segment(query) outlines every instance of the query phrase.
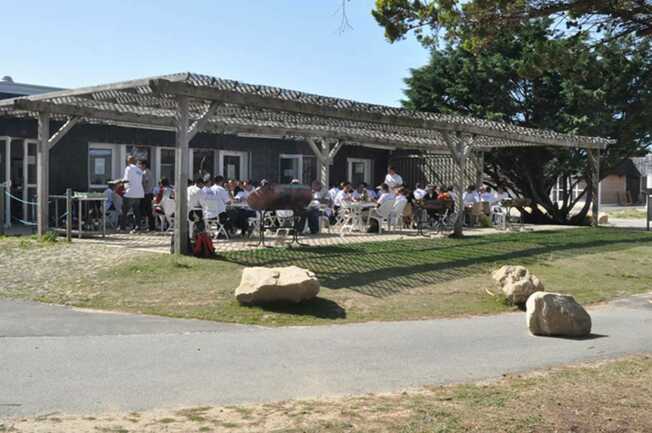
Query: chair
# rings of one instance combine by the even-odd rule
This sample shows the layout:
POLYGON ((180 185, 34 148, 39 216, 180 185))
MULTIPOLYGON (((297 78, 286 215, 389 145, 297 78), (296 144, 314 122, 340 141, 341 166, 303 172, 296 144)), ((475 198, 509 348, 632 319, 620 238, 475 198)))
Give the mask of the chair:
POLYGON ((390 230, 390 219, 391 215, 394 205, 394 199, 384 201, 379 207, 371 209, 369 216, 369 220, 377 220, 379 229, 379 234, 382 234, 382 228, 383 224, 387 224, 388 230, 390 230))
POLYGON ((203 201, 203 216, 207 229, 215 240, 219 239, 220 232, 224 235, 226 239, 230 239, 228 233, 220 220, 219 215, 224 212, 224 206, 220 199, 214 194, 208 194, 203 201))
POLYGON ((403 215, 407 204, 407 200, 395 200, 393 204, 392 208, 388 222, 388 230, 391 230, 391 227, 395 228, 397 227, 401 232, 403 228, 403 215))
POLYGON ((278 210, 275 212, 276 222, 278 223, 278 227, 276 231, 276 236, 280 236, 281 233, 284 233, 284 236, 288 236, 293 229, 294 231, 294 212, 291 210, 278 210))
POLYGON ((465 212, 469 218, 469 226, 473 227, 474 226, 478 225, 480 218, 485 215, 483 203, 477 202, 470 207, 465 208, 465 212))
POLYGON ((161 231, 164 231, 166 221, 168 225, 167 230, 173 229, 174 225, 175 218, 174 213, 175 215, 176 204, 174 199, 163 197, 160 204, 163 211, 163 213, 158 215, 159 217, 161 227, 161 231))

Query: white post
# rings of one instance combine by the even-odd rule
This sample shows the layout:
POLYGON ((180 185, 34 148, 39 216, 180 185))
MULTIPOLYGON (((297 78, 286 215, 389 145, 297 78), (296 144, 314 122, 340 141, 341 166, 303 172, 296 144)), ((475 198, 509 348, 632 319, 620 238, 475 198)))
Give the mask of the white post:
POLYGON ((177 99, 177 108, 175 116, 176 124, 175 189, 175 200, 176 204, 175 213, 174 242, 174 253, 177 255, 186 254, 188 249, 189 233, 188 234, 189 227, 187 221, 188 210, 187 195, 189 160, 189 149, 188 130, 189 123, 188 106, 188 98, 180 95, 177 99))
MULTIPOLYGON (((50 136, 49 131, 49 113, 45 112, 40 112, 38 118, 38 137, 37 160, 37 235, 42 236, 47 233, 49 221, 49 207, 48 203, 49 199, 49 140, 50 136)), ((26 172, 24 179, 27 180, 26 172)))

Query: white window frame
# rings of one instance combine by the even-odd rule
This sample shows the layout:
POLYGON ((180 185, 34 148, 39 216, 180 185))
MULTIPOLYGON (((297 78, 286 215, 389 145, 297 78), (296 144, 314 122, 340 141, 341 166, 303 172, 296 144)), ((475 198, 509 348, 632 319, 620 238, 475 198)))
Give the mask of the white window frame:
POLYGON ((279 157, 278 168, 279 166, 279 173, 278 178, 280 182, 282 177, 281 168, 281 159, 298 159, 298 169, 299 175, 298 179, 303 183, 303 162, 304 154, 280 154, 279 157))
POLYGON ((91 184, 90 149, 103 149, 112 151, 111 172, 111 177, 115 179, 121 176, 120 171, 120 163, 122 159, 121 157, 124 153, 124 149, 120 146, 126 146, 106 143, 89 142, 88 145, 87 159, 88 163, 87 178, 88 189, 102 189, 107 187, 108 185, 91 184))
POLYGON ((218 163, 214 165, 218 168, 218 173, 221 175, 226 177, 224 171, 224 156, 235 156, 240 157, 240 177, 242 178, 237 180, 249 180, 249 153, 243 151, 219 150, 216 154, 218 159, 218 163))
POLYGON ((347 158, 347 179, 350 183, 353 178, 353 163, 363 163, 365 170, 364 178, 364 182, 371 185, 371 174, 372 160, 365 158, 347 158))
MULTIPOLYGON (((168 150, 172 150, 174 153, 175 166, 176 164, 176 148, 173 146, 156 146, 154 151, 155 159, 155 163, 156 164, 152 165, 157 185, 162 176, 161 171, 162 156, 161 154, 163 149, 168 150)), ((174 185, 175 181, 175 177, 168 179, 171 185, 174 185)), ((191 158, 189 163, 192 167, 192 154, 190 154, 191 158)), ((188 172, 192 174, 192 170, 188 172)), ((177 175, 174 172, 173 175, 177 175)))

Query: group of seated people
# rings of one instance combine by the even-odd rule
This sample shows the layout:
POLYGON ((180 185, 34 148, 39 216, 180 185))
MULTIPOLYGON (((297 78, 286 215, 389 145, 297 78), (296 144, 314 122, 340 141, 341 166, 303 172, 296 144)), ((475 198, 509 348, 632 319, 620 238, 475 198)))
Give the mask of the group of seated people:
MULTIPOLYGON (((390 213, 401 220, 394 222, 409 227, 425 215, 431 219, 440 217, 442 209, 424 207, 423 203, 438 201, 448 203, 445 209, 453 210, 457 196, 452 186, 443 186, 416 184, 413 191, 404 186, 402 177, 390 166, 382 184, 374 189, 363 181, 355 185, 347 181, 342 181, 326 190, 318 180, 311 183, 312 200, 301 215, 293 221, 293 229, 314 234, 320 233, 320 220, 327 220, 331 226, 339 222, 352 203, 365 203, 364 220, 370 232, 378 231, 379 216, 387 219, 390 213)), ((256 211, 247 205, 247 199, 252 192, 268 183, 265 179, 258 181, 226 179, 220 175, 212 177, 203 172, 190 182, 187 190, 188 210, 188 222, 192 224, 212 222, 219 226, 223 236, 230 237, 240 234, 243 238, 249 236, 254 228, 253 223, 258 216, 256 211)), ((167 178, 162 178, 152 192, 151 204, 153 211, 152 217, 159 216, 162 230, 174 220, 175 198, 174 189, 167 178)), ((477 203, 487 203, 491 209, 498 206, 508 195, 501 187, 494 193, 490 187, 482 185, 478 190, 472 184, 462 198, 465 209, 471 209, 477 203)), ((107 189, 107 197, 111 204, 110 208, 123 209, 120 205, 122 185, 118 182, 107 189)), ((277 222, 294 218, 293 211, 276 211, 277 222)), ((301 183, 297 178, 291 183, 301 183)))
POLYGON ((469 185, 463 197, 463 201, 466 219, 469 223, 473 224, 473 215, 482 214, 494 220, 496 215, 504 212, 502 205, 501 207, 502 202, 510 198, 504 187, 499 185, 494 193, 489 185, 482 185, 478 188, 474 185, 469 185))

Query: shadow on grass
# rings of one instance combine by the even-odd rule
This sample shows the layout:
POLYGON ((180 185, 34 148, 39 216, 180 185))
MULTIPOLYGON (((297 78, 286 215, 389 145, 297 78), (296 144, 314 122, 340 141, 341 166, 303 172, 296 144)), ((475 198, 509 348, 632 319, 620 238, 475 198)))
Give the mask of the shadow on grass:
POLYGON ((295 265, 307 268, 316 273, 324 287, 335 289, 347 288, 369 296, 382 297, 389 296, 410 288, 426 286, 486 273, 494 267, 509 263, 527 265, 543 260, 551 260, 601 252, 621 250, 652 243, 652 236, 611 229, 578 229, 552 232, 521 233, 457 239, 414 239, 294 249, 277 249, 235 252, 223 255, 225 260, 245 266, 282 266, 295 265))
POLYGON ((331 300, 319 297, 298 304, 286 303, 271 303, 262 305, 246 306, 246 308, 260 309, 270 312, 303 316, 309 316, 321 319, 346 319, 346 310, 337 303, 331 300))

